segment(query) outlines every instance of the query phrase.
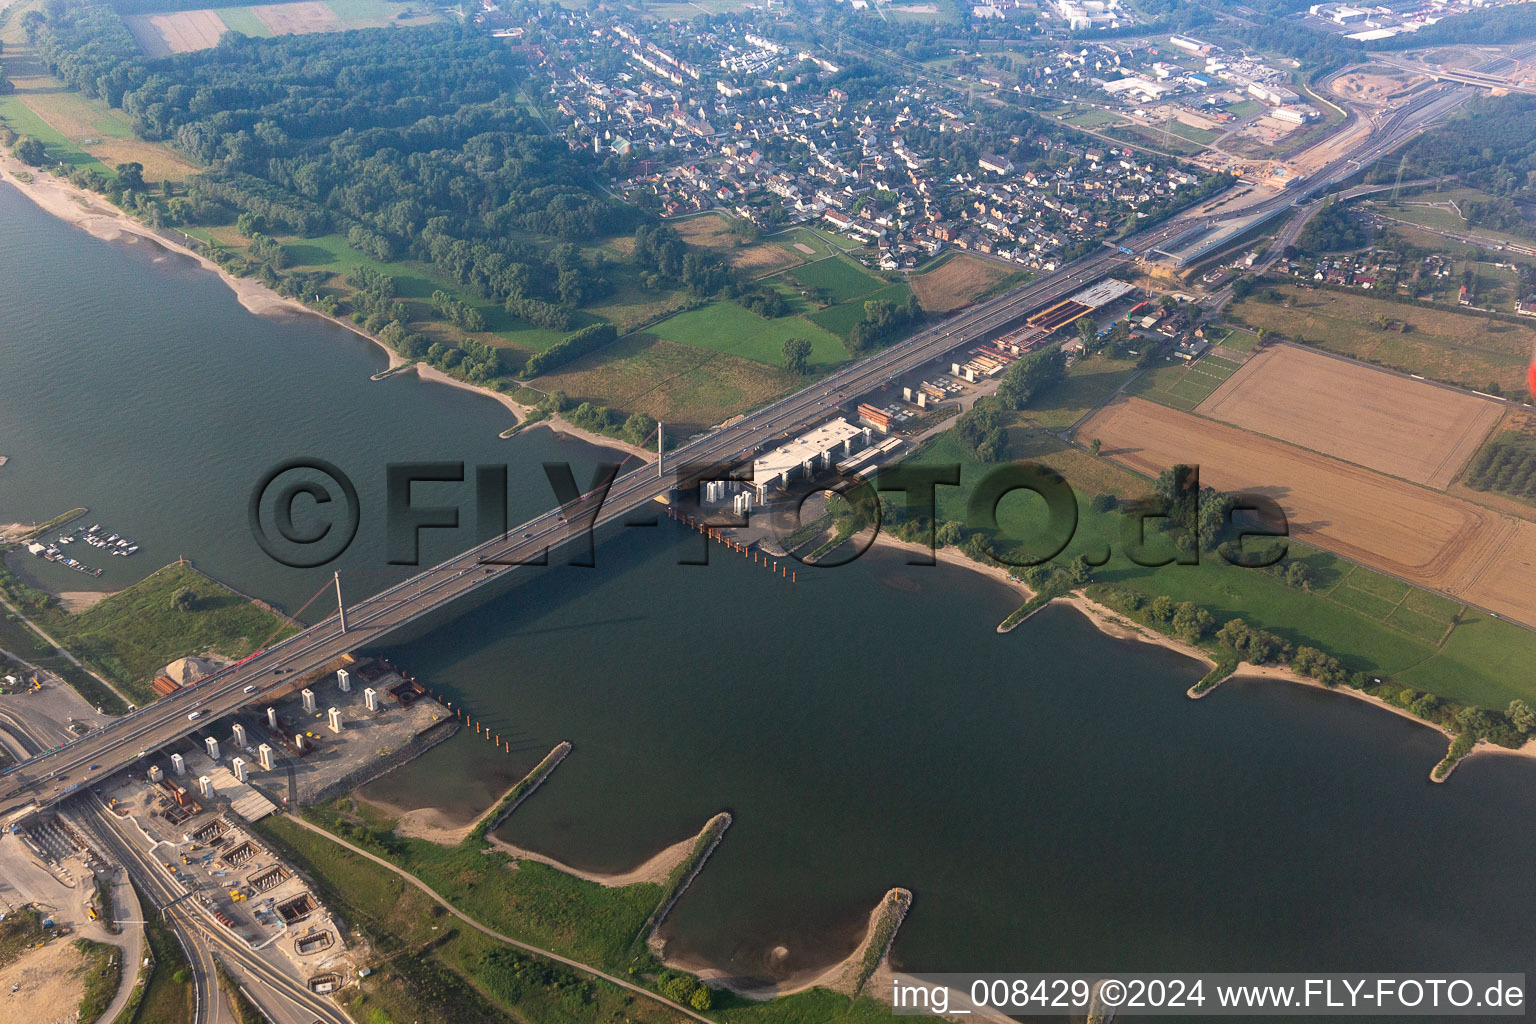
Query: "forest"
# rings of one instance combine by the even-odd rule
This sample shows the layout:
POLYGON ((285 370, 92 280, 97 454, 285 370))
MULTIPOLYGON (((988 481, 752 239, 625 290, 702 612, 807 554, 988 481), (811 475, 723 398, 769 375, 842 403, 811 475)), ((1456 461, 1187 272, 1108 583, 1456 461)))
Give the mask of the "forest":
POLYGON ((353 247, 379 260, 416 259, 435 264, 471 294, 504 305, 509 312, 539 326, 566 330, 573 309, 604 294, 610 286, 601 268, 587 264, 573 245, 538 243, 531 236, 577 241, 629 230, 638 213, 590 188, 592 169, 561 140, 549 136, 518 102, 516 93, 526 69, 511 49, 495 39, 449 26, 286 36, 257 41, 229 32, 215 48, 146 61, 111 7, 50 0, 43 13, 23 20, 48 64, 67 84, 125 110, 139 136, 166 142, 210 169, 188 181, 190 217, 205 209, 259 214, 273 233, 344 233, 353 247))
POLYGON ((1325 200, 1324 205, 1303 228, 1296 240, 1297 249, 1312 255, 1353 250, 1368 244, 1369 236, 1365 229, 1351 216, 1347 207, 1331 200, 1325 200))
MULTIPOLYGON (((1530 143, 1536 136, 1536 96, 1510 95, 1496 98, 1480 97, 1469 103, 1467 109, 1440 128, 1424 135, 1403 152, 1407 173, 1417 177, 1458 176, 1461 183, 1489 194, 1494 201, 1475 201, 1462 208, 1470 225, 1536 235, 1532 225, 1521 215, 1520 207, 1536 203, 1536 150, 1530 143)), ((1387 160, 1374 173, 1375 179, 1385 181, 1398 171, 1395 163, 1387 160)))

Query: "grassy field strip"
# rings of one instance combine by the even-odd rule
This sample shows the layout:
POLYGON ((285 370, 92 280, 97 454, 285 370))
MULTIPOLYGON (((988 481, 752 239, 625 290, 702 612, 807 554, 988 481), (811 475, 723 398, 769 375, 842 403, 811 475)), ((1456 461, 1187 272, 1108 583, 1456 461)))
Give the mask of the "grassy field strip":
POLYGON ((50 161, 62 163, 74 168, 94 169, 110 176, 116 176, 112 170, 69 140, 54 128, 25 102, 24 93, 13 93, 6 96, 0 96, 0 118, 18 135, 35 137, 44 144, 50 161))
POLYGON ((393 873, 424 893, 459 920, 483 934, 504 943, 572 968, 654 1001, 704 1024, 715 1024, 709 1018, 665 997, 626 980, 608 974, 581 962, 518 940, 491 929, 458 909, 417 876, 321 828, 291 814, 283 814, 283 818, 295 826, 308 830, 393 873))

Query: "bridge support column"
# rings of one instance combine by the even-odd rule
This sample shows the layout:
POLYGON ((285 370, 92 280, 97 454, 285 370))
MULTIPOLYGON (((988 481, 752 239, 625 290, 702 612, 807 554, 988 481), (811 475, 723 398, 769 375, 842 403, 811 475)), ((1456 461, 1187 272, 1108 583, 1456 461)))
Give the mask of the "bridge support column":
POLYGON ((340 630, 343 634, 347 631, 347 627, 339 570, 334 573, 340 630))

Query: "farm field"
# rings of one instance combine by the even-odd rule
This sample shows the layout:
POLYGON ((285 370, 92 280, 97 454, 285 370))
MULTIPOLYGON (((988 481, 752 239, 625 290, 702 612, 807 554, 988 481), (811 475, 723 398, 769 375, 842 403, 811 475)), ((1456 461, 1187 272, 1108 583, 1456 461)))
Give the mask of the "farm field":
POLYGON ((734 232, 729 219, 715 212, 674 220, 669 223, 688 244, 718 252, 726 258, 733 268, 753 277, 763 276, 801 263, 810 257, 790 248, 766 241, 743 244, 741 237, 734 232))
POLYGON ((1229 308, 1229 315, 1245 323, 1327 351, 1438 380, 1487 391, 1490 381, 1509 394, 1524 393, 1526 370, 1536 339, 1536 328, 1448 310, 1409 305, 1356 294, 1309 289, 1288 284, 1260 289, 1229 308), (1409 329, 1403 333, 1378 327, 1377 317, 1405 322, 1409 329), (1264 295, 1274 291, 1280 301, 1268 301, 1264 295))
POLYGON ((838 257, 816 260, 786 272, 775 279, 785 281, 809 290, 823 289, 832 302, 840 303, 864 296, 886 286, 885 282, 873 276, 851 261, 838 257))
POLYGON ((225 31, 233 30, 254 37, 339 31, 348 29, 395 26, 407 27, 431 23, 441 19, 427 7, 389 0, 302 0, 298 2, 245 6, 213 7, 207 9, 160 14, 128 15, 124 20, 147 57, 212 48, 225 31))
POLYGON ((1440 490, 1448 486, 1503 414, 1502 406, 1492 401, 1379 371, 1373 368, 1289 345, 1277 345, 1255 355, 1197 408, 1199 414, 1440 490))
POLYGON ((133 15, 123 18, 145 56, 155 58, 170 54, 211 48, 217 45, 220 36, 229 29, 212 9, 161 14, 133 15))
POLYGON ((1093 416, 1083 427, 1080 436, 1101 438, 1105 456, 1148 476, 1180 462, 1200 465, 1203 482, 1222 490, 1254 492, 1271 495, 1286 509, 1293 537, 1416 584, 1453 595, 1527 624, 1536 624, 1536 592, 1528 585, 1536 566, 1536 524, 1514 520, 1481 507, 1363 468, 1136 398, 1121 398, 1093 416))
POLYGON ((965 254, 956 254, 930 270, 909 275, 908 282, 924 309, 931 313, 945 313, 966 305, 1012 277, 1022 277, 1022 272, 996 262, 965 254))
POLYGON ((851 330, 864 316, 864 303, 870 301, 887 301, 896 306, 905 303, 911 293, 905 284, 892 284, 870 293, 807 315, 807 319, 838 336, 846 337, 851 330))
POLYGON ((790 337, 804 338, 812 343, 811 364, 826 370, 850 358, 839 338, 805 319, 795 316, 765 319, 733 302, 715 301, 699 309, 677 314, 653 326, 650 332, 664 339, 705 349, 737 355, 776 367, 782 364, 782 344, 790 337))
MULTIPOLYGON (((1077 531, 1058 561, 1065 563, 1081 553, 1096 559, 1111 551, 1110 561, 1094 573, 1098 581, 1205 607, 1220 619, 1238 617, 1298 644, 1312 645, 1340 656, 1352 669, 1390 674, 1395 680, 1454 699, 1502 709, 1512 697, 1536 698, 1536 686, 1520 668, 1523 660, 1536 659, 1536 633, 1293 540, 1287 562, 1305 563, 1313 578, 1310 591, 1288 585, 1275 573, 1233 567, 1216 558, 1202 558, 1199 565, 1150 568, 1134 564, 1122 555, 1120 513, 1095 513, 1086 502, 1091 494, 1113 494, 1124 500, 1145 494, 1151 483, 1107 458, 1097 458, 1042 431, 1019 427, 1008 431, 1013 458, 1037 460, 1062 473, 1077 493, 1080 507, 1077 531)), ((912 457, 918 465, 961 466, 961 486, 937 490, 939 520, 965 521, 972 490, 992 467, 978 462, 948 432, 937 437, 912 457)), ((1046 514, 1042 503, 1010 496, 998 506, 999 538, 1019 540, 1044 535, 1046 514)))
POLYGON ((575 401, 593 400, 628 414, 642 412, 667 423, 669 435, 679 436, 714 425, 802 385, 801 377, 734 354, 712 351, 642 332, 632 335, 539 378, 538 385, 543 391, 563 390, 575 401))

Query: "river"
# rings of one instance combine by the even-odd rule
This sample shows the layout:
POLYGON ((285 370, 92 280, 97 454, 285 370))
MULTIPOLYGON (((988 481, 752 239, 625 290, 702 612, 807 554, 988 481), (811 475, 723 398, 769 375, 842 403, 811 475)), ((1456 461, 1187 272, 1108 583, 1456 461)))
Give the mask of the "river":
MULTIPOLYGON (((386 652, 423 680, 450 692, 514 744, 510 755, 463 735, 371 789, 379 798, 469 815, 563 739, 575 752, 504 828, 508 838, 587 869, 626 869, 728 808, 736 824, 666 927, 674 951, 749 976, 783 975, 848 953, 878 895, 898 884, 917 896, 892 955, 912 970, 1521 970, 1536 957, 1529 865, 1535 853, 1536 777, 1525 759, 1473 758, 1443 787, 1426 782, 1445 745, 1439 734, 1343 697, 1262 680, 1230 684, 1198 704, 1183 695, 1201 667, 1163 648, 1105 637, 1070 609, 1050 609, 1003 637, 992 629, 1018 598, 991 580, 959 569, 907 567, 902 554, 880 550, 841 570, 801 571, 793 584, 715 545, 708 568, 677 564, 703 543, 663 518, 656 528, 613 528, 598 546, 596 568, 531 569, 503 594, 402 639, 386 652)), ((571 459, 582 481, 602 452, 541 430, 503 442, 507 414, 493 401, 406 375, 370 382, 385 360, 375 346, 313 317, 253 317, 213 275, 147 244, 104 243, 41 212, 12 188, 0 187, 0 449, 0 521, 34 521, 73 506, 144 547, 94 580, 23 557, 20 567, 55 589, 118 588, 179 555, 241 590, 295 610, 339 567, 356 594, 400 578, 382 562, 383 466, 390 461, 441 459, 509 464, 512 522, 549 503, 540 462, 571 459), (250 537, 245 508, 252 485, 273 463, 313 455, 341 466, 356 482, 365 516, 358 540, 336 565, 300 571, 273 564, 250 537)), ((424 558, 469 537, 433 537, 424 558)))

